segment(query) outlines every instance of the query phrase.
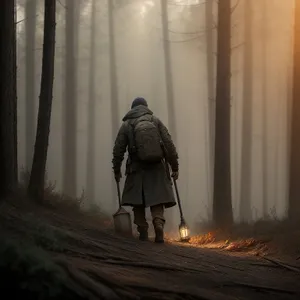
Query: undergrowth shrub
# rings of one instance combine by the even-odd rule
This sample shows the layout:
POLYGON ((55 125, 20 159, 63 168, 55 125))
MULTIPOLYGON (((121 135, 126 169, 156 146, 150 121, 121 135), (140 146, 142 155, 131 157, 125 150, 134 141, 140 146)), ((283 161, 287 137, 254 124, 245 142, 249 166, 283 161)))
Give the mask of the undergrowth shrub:
MULTIPOLYGON (((68 212, 72 212, 77 211, 77 212, 82 211, 85 206, 88 206, 89 202, 85 195, 84 189, 79 197, 72 197, 64 194, 56 190, 56 182, 49 181, 47 178, 47 172, 45 175, 44 198, 45 200, 43 204, 44 205, 55 209, 56 208, 62 211, 68 212)), ((24 169, 22 169, 20 173, 20 189, 26 193, 29 182, 30 176, 30 172, 24 169)), ((99 206, 97 211, 100 211, 99 206)), ((95 210, 95 204, 94 207, 95 210)))
POLYGON ((6 241, 1 241, 0 248, 0 289, 2 292, 7 291, 10 299, 29 299, 33 300, 38 299, 83 299, 74 293, 69 288, 70 284, 69 280, 63 269, 54 262, 48 254, 41 249, 41 248, 14 240, 8 240, 6 241))
POLYGON ((67 244, 70 239, 70 235, 67 231, 51 225, 47 223, 43 220, 38 220, 40 219, 32 218, 29 214, 23 218, 27 227, 24 231, 24 237, 26 236, 27 239, 33 241, 34 244, 50 251, 63 252, 67 244))

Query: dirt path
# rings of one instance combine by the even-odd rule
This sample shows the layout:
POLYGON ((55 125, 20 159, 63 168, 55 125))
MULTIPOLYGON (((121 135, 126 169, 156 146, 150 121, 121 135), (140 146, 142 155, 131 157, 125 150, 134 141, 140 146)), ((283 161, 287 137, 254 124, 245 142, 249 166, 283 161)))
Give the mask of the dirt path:
POLYGON ((1 223, 7 227, 6 231, 14 229, 15 234, 22 236, 31 231, 37 228, 42 242, 39 242, 51 255, 57 264, 63 267, 75 284, 74 288, 80 287, 88 292, 90 299, 202 299, 211 300, 252 299, 256 300, 263 299, 279 300, 300 299, 300 268, 295 266, 282 266, 258 257, 230 254, 224 252, 194 247, 190 245, 183 245, 179 243, 166 243, 162 245, 151 242, 141 242, 133 238, 129 239, 116 236, 111 231, 98 229, 98 225, 91 221, 76 220, 52 213, 46 212, 18 214, 14 211, 6 212, 4 217, 10 221, 1 223), (57 239, 54 246, 45 240, 48 235, 56 236, 58 232, 63 235, 62 240, 57 239), (47 224, 46 229, 42 226, 37 224, 47 224))
POLYGON ((87 231, 85 234, 77 232, 82 244, 78 245, 67 253, 69 263, 97 281, 107 280, 106 285, 110 290, 115 292, 121 299, 125 296, 124 292, 128 293, 127 297, 139 299, 251 299, 299 299, 300 293, 300 272, 289 270, 257 258, 245 257, 237 257, 211 250, 171 244, 159 245, 149 242, 140 242, 134 239, 125 239, 108 234, 99 233, 87 231))

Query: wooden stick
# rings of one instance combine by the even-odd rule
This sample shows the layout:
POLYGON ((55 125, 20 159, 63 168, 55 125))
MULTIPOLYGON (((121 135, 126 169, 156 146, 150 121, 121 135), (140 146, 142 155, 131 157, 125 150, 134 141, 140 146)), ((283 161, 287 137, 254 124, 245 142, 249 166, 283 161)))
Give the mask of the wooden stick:
POLYGON ((300 269, 296 268, 297 267, 290 266, 286 264, 270 258, 264 257, 266 256, 258 256, 260 257, 279 266, 288 270, 293 271, 299 273, 300 273, 300 269))

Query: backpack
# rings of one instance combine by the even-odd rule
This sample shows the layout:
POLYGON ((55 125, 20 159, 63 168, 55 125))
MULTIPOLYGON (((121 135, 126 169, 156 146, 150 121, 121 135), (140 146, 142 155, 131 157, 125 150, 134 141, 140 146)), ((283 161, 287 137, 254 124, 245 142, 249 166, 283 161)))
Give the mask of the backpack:
POLYGON ((162 142, 160 134, 158 129, 154 121, 152 115, 149 119, 149 116, 143 116, 136 119, 131 123, 130 122, 131 128, 132 144, 132 152, 136 155, 137 159, 143 162, 159 162, 163 159, 164 155, 162 147, 162 142))

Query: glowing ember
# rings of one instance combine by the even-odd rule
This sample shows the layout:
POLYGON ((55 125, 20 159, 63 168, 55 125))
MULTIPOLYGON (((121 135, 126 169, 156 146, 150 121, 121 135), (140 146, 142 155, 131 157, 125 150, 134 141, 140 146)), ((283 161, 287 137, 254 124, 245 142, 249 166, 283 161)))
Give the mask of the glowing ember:
POLYGON ((190 241, 189 242, 190 244, 201 245, 207 244, 215 242, 215 234, 211 232, 208 233, 203 235, 198 235, 191 237, 190 241))
MULTIPOLYGON (((236 240, 222 239, 217 238, 217 232, 208 232, 207 234, 191 236, 187 242, 190 246, 199 247, 203 247, 211 249, 222 249, 226 251, 235 252, 247 252, 248 254, 259 255, 263 255, 268 252, 268 247, 263 241, 252 238, 240 240, 236 240)), ((166 235, 166 239, 167 238, 169 242, 173 242, 177 243, 179 240, 175 238, 175 233, 173 232, 166 235)), ((187 232, 189 235, 189 232, 184 231, 184 228, 180 228, 180 233, 183 233, 183 237, 187 232)), ((180 241, 184 241, 181 237, 180 241)))
POLYGON ((262 245, 263 244, 259 241, 252 238, 248 239, 242 240, 232 242, 228 244, 225 248, 225 250, 232 251, 240 251, 244 250, 258 246, 262 245))

